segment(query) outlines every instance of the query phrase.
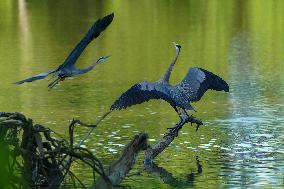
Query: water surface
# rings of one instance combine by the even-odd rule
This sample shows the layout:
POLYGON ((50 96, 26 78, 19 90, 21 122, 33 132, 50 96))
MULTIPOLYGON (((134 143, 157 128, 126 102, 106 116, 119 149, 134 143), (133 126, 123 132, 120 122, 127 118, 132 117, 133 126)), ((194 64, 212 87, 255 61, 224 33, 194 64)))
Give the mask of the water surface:
MULTIPOLYGON (((154 81, 160 79, 175 54, 172 41, 180 43, 182 47, 182 52, 172 74, 171 83, 177 83, 184 77, 189 67, 194 66, 202 67, 218 74, 228 81, 231 92, 227 94, 210 91, 206 93, 200 102, 193 104, 198 113, 193 113, 207 124, 196 133, 194 127, 186 125, 172 145, 156 159, 157 165, 170 176, 162 178, 157 174, 144 173, 125 179, 122 184, 134 188, 200 188, 284 188, 284 119, 283 115, 284 105, 284 21, 284 2, 259 0, 239 1, 222 0, 202 1, 197 0, 189 1, 154 1, 146 0, 138 3, 130 0, 104 1, 70 1, 2 0, 0 4, 0 74, 1 78, 0 95, 1 111, 19 111, 32 118, 37 122, 47 126, 64 135, 70 120, 74 117, 91 123, 104 113, 115 99, 132 84, 144 80, 154 81), (88 65, 101 55, 111 55, 111 59, 85 75, 66 81, 51 92, 47 91, 48 80, 44 80, 18 86, 11 83, 53 68, 62 63, 68 54, 93 22, 98 18, 115 11, 115 19, 99 39, 90 44, 79 60, 77 66, 82 67, 88 65)), ((159 101, 152 101, 113 114, 104 121, 87 142, 86 146, 91 149, 107 164, 118 157, 124 146, 136 133, 147 132, 151 143, 155 143, 170 126, 177 121, 177 115, 167 103, 159 101)), ((92 178, 80 166, 73 171, 80 175, 84 182, 91 182, 92 178)), ((135 173, 142 168, 142 154, 138 158, 137 164, 131 173, 135 173)), ((77 138, 82 137, 87 130, 79 128, 77 138)))

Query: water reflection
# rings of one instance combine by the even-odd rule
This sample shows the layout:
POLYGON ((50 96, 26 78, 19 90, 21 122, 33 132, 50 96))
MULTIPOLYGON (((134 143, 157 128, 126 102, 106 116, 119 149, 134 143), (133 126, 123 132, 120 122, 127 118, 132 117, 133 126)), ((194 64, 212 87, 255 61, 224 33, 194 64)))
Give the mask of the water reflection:
POLYGON ((202 172, 202 166, 198 158, 198 156, 196 156, 196 172, 192 172, 186 175, 186 178, 182 180, 175 178, 172 173, 171 173, 164 168, 162 167, 160 167, 154 163, 150 164, 146 164, 145 167, 146 172, 154 175, 158 177, 166 184, 173 187, 178 188, 185 188, 192 187, 194 184, 196 177, 200 176, 200 175, 202 172))
MULTIPOLYGON (((186 1, 145 0, 138 3, 130 0, 104 1, 65 1, 51 0, 47 1, 27 0, 10 1, 0 1, 0 40, 0 74, 1 78, 0 97, 1 111, 19 111, 62 134, 66 133, 68 122, 74 117, 89 122, 93 122, 104 113, 119 94, 133 84, 142 80, 154 81, 161 77, 156 73, 163 73, 173 56, 171 41, 180 42, 183 50, 172 76, 172 84, 183 78, 190 66, 197 66, 211 70, 229 81, 231 91, 230 95, 211 92, 206 93, 202 100, 193 106, 199 111, 193 115, 205 121, 206 125, 195 132, 194 127, 185 126, 177 139, 156 161, 158 165, 171 174, 177 181, 185 181, 184 176, 190 169, 197 170, 195 156, 198 156, 202 169, 202 174, 197 175, 198 171, 193 171, 195 175, 193 185, 186 185, 187 188, 242 188, 250 187, 257 188, 283 188, 284 166, 284 104, 284 52, 284 27, 283 23, 284 11, 284 1, 280 0, 269 1, 261 0, 238 1, 234 0, 186 1), (53 68, 61 63, 94 20, 111 12, 115 12, 116 18, 104 35, 88 47, 78 62, 79 68, 89 64, 94 58, 108 52, 112 55, 111 60, 93 72, 66 83, 56 90, 48 92, 46 88, 48 81, 41 81, 19 87, 9 84, 28 76, 53 68)), ((84 144, 107 164, 118 157, 124 146, 136 132, 147 132, 150 138, 149 143, 155 143, 172 123, 176 123, 176 113, 163 102, 152 101, 123 111, 115 112, 98 127, 91 138, 84 144)), ((123 181, 133 188, 167 188, 172 187, 170 179, 167 185, 155 176, 142 175, 123 181)), ((84 182, 92 182, 92 175, 81 174, 84 182)), ((138 156, 137 165, 133 171, 141 169, 143 158, 138 156)), ((87 130, 83 128, 78 132, 76 137, 81 138, 87 130)), ((76 167, 74 171, 83 173, 84 168, 76 167)))
POLYGON ((229 55, 229 62, 231 73, 231 95, 230 100, 232 117, 225 119, 216 121, 222 123, 226 132, 232 133, 230 140, 225 148, 223 146, 223 155, 228 161, 221 161, 224 166, 223 170, 220 174, 227 177, 229 185, 233 186, 238 185, 244 186, 248 185, 256 187, 267 186, 279 186, 279 182, 283 177, 283 158, 278 158, 283 155, 281 150, 283 146, 281 137, 281 133, 275 132, 278 127, 282 127, 281 124, 275 124, 274 120, 276 115, 274 113, 273 108, 267 104, 267 97, 263 95, 263 90, 260 83, 264 79, 257 66, 252 59, 253 43, 248 33, 241 33, 232 39, 229 55))
POLYGON ((21 35, 21 38, 26 41, 29 36, 29 29, 30 31, 28 20, 28 15, 26 5, 27 7, 26 2, 26 0, 18 0, 18 6, 19 16, 18 14, 19 18, 19 23, 21 35))

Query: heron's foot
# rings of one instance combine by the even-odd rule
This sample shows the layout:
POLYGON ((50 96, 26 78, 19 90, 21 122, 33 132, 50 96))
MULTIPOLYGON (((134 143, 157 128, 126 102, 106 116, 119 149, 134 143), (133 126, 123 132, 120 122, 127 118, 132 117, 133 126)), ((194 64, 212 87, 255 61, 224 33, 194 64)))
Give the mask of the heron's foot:
POLYGON ((199 127, 204 124, 203 123, 203 122, 197 118, 195 118, 195 117, 191 115, 187 117, 187 122, 188 122, 192 125, 194 122, 196 125, 196 131, 198 131, 199 127))
POLYGON ((197 124, 196 129, 197 132, 199 128, 199 127, 204 124, 197 124))
POLYGON ((170 131, 166 134, 165 134, 166 136, 171 135, 175 136, 176 138, 178 135, 179 130, 183 127, 184 124, 189 123, 192 125, 192 124, 196 124, 197 126, 196 125, 196 130, 197 132, 201 124, 202 126, 203 124, 203 122, 197 118, 193 117, 195 116, 190 115, 190 116, 186 114, 182 114, 179 121, 175 126, 171 128, 166 128, 170 131))
POLYGON ((61 81, 62 81, 62 78, 60 77, 58 77, 48 85, 49 90, 50 90, 54 87, 61 81))
POLYGON ((178 123, 177 122, 175 126, 171 128, 166 128, 170 131, 165 135, 172 135, 176 137, 178 136, 179 129, 180 130, 183 126, 184 124, 188 122, 188 118, 191 116, 189 116, 185 113, 180 115, 180 119, 178 123))

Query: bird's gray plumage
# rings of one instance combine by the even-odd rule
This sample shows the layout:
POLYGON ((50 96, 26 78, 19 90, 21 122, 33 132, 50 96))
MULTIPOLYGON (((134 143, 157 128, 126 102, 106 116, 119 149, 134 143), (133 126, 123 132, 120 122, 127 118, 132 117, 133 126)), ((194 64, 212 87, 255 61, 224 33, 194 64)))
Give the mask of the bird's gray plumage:
POLYGON ((223 79, 216 75, 211 72, 201 68, 193 67, 194 68, 190 68, 187 74, 183 80, 178 84, 176 86, 175 85, 173 90, 177 93, 181 93, 187 101, 188 103, 190 102, 194 102, 199 101, 204 94, 208 89, 219 91, 222 91, 229 92, 229 87, 228 85, 223 79))
POLYGON ((51 70, 51 71, 44 72, 29 78, 16 82, 15 84, 21 84, 27 82, 31 82, 37 80, 43 79, 45 78, 50 74, 54 72, 55 72, 55 70, 51 70))
POLYGON ((168 91, 166 87, 163 86, 163 84, 156 82, 142 82, 134 85, 119 97, 111 107, 111 110, 118 109, 124 109, 133 105, 139 104, 152 99, 170 99, 168 95, 168 91))
POLYGON ((66 59, 63 64, 58 67, 57 70, 59 70, 65 68, 70 68, 74 65, 81 54, 87 46, 91 41, 99 36, 101 32, 105 30, 110 23, 112 22, 114 15, 113 13, 101 19, 98 19, 87 32, 83 38, 81 40, 75 47, 66 59))
POLYGON ((166 101, 172 105, 177 105, 183 108, 184 109, 193 109, 189 104, 185 103, 178 97, 178 93, 174 92, 174 87, 161 82, 140 82, 142 83, 135 84, 118 98, 111 107, 111 110, 119 109, 124 109, 128 107, 148 101, 152 99, 161 99, 166 101))
POLYGON ((134 85, 121 95, 113 104, 110 109, 112 110, 119 109, 117 110, 124 109, 133 105, 140 104, 146 101, 153 99, 162 99, 168 102, 171 106, 175 107, 179 107, 185 110, 193 110, 193 108, 190 104, 190 102, 195 102, 199 100, 208 89, 228 92, 229 88, 228 84, 221 78, 213 73, 201 68, 194 67, 189 69, 188 73, 182 81, 178 84, 174 86, 169 84, 169 80, 171 72, 173 67, 176 62, 180 52, 181 45, 175 44, 176 50, 176 55, 174 59, 163 78, 157 82, 144 82, 138 83, 134 85))
POLYGON ((62 80, 67 77, 77 76, 78 75, 83 74, 91 70, 98 64, 106 60, 109 56, 105 56, 101 57, 90 66, 86 67, 87 68, 79 69, 74 66, 74 65, 84 50, 92 40, 98 37, 102 31, 104 31, 107 27, 112 21, 114 16, 113 12, 112 14, 109 15, 97 20, 87 32, 81 40, 75 47, 71 52, 67 58, 65 59, 64 63, 59 66, 55 69, 47 72, 44 72, 35 76, 16 82, 15 84, 22 84, 26 82, 31 82, 37 80, 43 79, 49 75, 52 74, 57 77, 54 81, 49 84, 49 89, 53 88, 56 84, 62 80))
POLYGON ((172 62, 166 71, 162 79, 161 78, 161 82, 165 83, 169 83, 170 76, 173 68, 178 58, 180 52, 181 46, 178 44, 174 43, 176 50, 176 54, 172 62))

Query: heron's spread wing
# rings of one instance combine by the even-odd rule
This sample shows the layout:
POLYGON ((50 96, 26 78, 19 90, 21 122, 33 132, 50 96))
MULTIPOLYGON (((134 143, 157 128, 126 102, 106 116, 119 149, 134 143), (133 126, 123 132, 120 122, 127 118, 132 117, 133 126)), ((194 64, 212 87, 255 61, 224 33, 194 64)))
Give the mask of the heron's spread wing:
POLYGON ((157 86, 156 83, 144 82, 139 83, 134 85, 121 95, 114 103, 111 107, 110 109, 112 110, 119 109, 117 110, 124 109, 133 105, 140 104, 151 99, 163 99, 167 98, 167 95, 160 86, 157 86))
POLYGON ((16 82, 14 83, 17 84, 22 84, 26 82, 31 82, 37 80, 43 79, 49 75, 50 74, 54 72, 56 70, 52 70, 50 71, 44 72, 29 78, 27 78, 27 79, 16 82))
POLYGON ((185 95, 188 101, 192 102, 200 100, 200 99, 207 90, 210 89, 218 91, 222 91, 229 92, 229 85, 220 77, 208 71, 201 68, 193 67, 194 68, 190 68, 187 74, 180 84, 176 85, 175 87, 185 95))
POLYGON ((113 13, 109 15, 97 20, 92 26, 81 40, 72 51, 66 59, 63 64, 58 67, 58 70, 66 67, 70 67, 73 66, 81 54, 87 46, 91 41, 99 36, 101 32, 105 30, 110 23, 112 22, 114 15, 113 13))

